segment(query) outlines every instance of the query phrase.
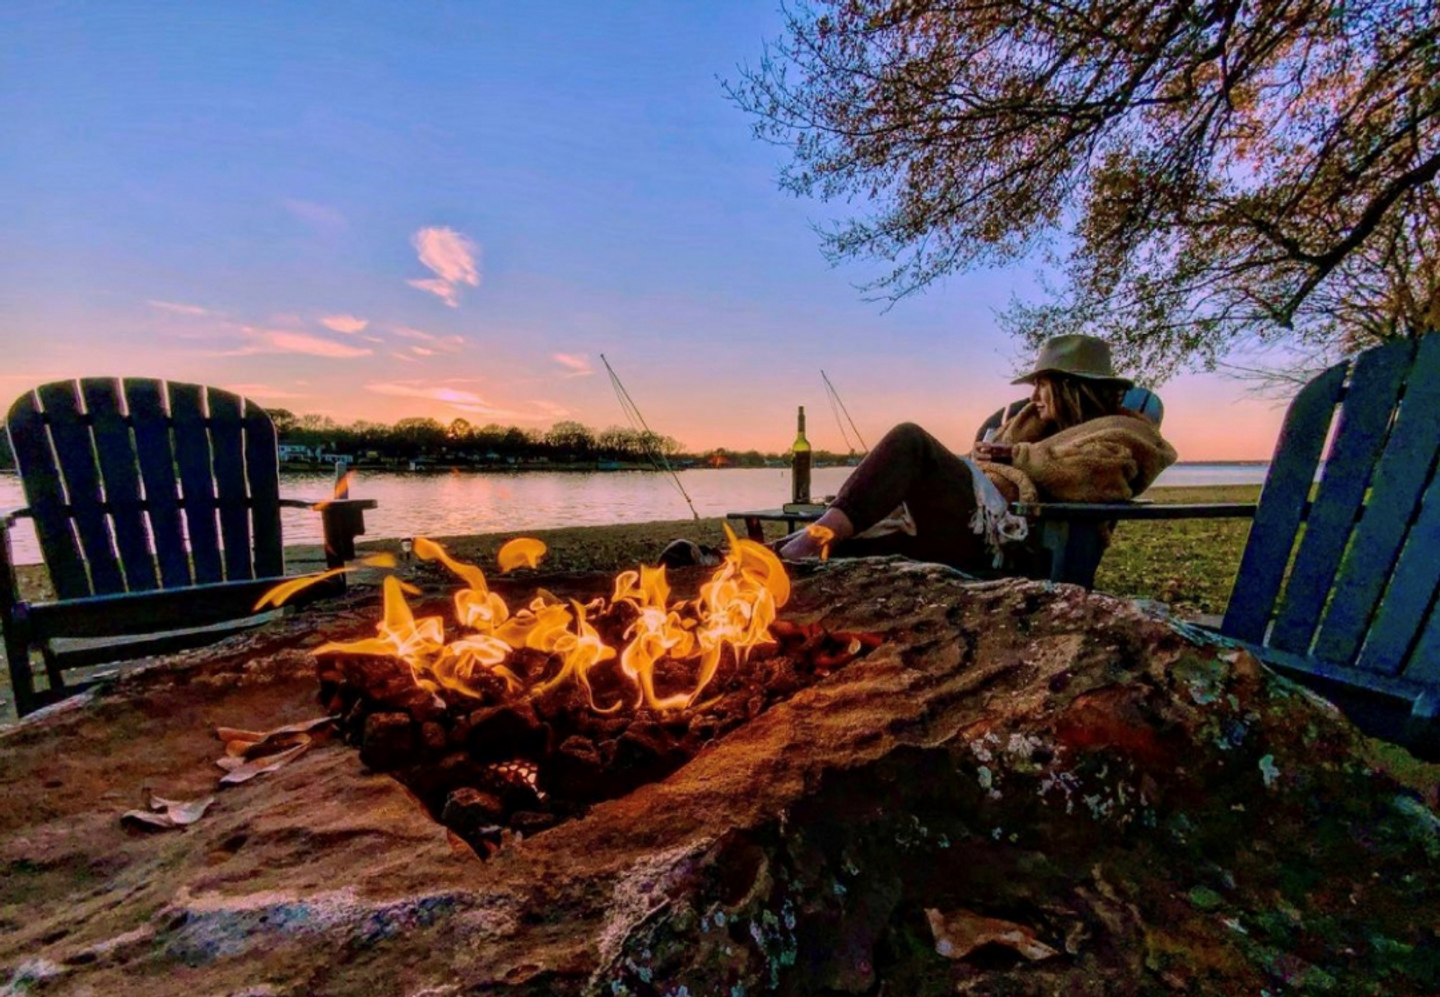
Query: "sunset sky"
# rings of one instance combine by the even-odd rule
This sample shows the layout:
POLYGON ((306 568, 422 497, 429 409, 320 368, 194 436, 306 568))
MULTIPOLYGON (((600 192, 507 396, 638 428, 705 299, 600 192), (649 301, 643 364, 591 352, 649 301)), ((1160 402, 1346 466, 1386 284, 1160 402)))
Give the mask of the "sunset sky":
MULTIPOLYGON (((0 344, 0 396, 7 400, 43 380, 101 374, 157 376, 227 386, 272 407, 387 422, 413 415, 538 427, 571 418, 598 429, 625 421, 599 356, 608 357, 652 428, 693 448, 784 449, 793 435, 795 405, 806 405, 816 446, 844 450, 819 374, 826 370, 869 444, 897 421, 916 420, 959 448, 990 411, 1015 397, 1016 346, 998 331, 993 312, 1033 287, 1035 266, 965 275, 887 309, 855 289, 880 271, 861 264, 833 269, 821 258, 813 229, 845 208, 789 198, 775 184, 786 151, 757 141, 720 86, 781 31, 775 0, 621 3, 76 4, 14 0, 0 8, 0 344)), ((1281 409, 1218 375, 1187 375, 1163 386, 1167 433, 1185 460, 1267 458, 1274 444, 1281 409)))

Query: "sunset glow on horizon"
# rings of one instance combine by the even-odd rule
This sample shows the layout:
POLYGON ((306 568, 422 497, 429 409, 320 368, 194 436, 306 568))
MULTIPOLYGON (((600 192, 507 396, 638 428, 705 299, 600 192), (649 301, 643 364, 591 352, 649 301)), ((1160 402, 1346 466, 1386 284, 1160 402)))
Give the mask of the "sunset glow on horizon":
MULTIPOLYGON (((784 450, 803 404, 816 448, 846 451, 819 372, 826 371, 868 444, 897 422, 916 421, 959 450, 991 411, 1026 392, 1007 384, 1025 357, 998 329, 994 312, 1035 288, 1034 266, 966 274, 888 308, 856 290, 884 265, 832 268, 819 254, 813 226, 840 216, 839 207, 787 197, 775 184, 784 151, 757 141, 720 86, 781 30, 773 2, 633 3, 614 10, 565 1, 524 6, 354 4, 327 10, 115 3, 80 7, 25 4, 0 12, 0 106, 9 136, 0 157, 0 339, 6 347, 0 403, 43 381, 94 375, 146 376, 213 384, 293 412, 386 423, 413 416, 543 429, 562 419, 601 429, 626 422, 600 357, 606 355, 652 428, 691 449, 784 450)), ((1165 432, 1185 461, 1269 458, 1284 407, 1218 375, 1189 374, 1163 385, 1165 432)))

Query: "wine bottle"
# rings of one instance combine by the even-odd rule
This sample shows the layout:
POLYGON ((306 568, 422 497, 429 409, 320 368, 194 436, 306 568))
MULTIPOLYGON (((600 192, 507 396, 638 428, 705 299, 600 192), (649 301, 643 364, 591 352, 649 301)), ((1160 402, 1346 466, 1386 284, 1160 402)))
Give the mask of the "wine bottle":
POLYGON ((812 449, 805 435, 805 418, 804 407, 800 406, 798 412, 798 426, 797 435, 791 449, 792 457, 792 503, 809 503, 811 499, 811 471, 812 449))

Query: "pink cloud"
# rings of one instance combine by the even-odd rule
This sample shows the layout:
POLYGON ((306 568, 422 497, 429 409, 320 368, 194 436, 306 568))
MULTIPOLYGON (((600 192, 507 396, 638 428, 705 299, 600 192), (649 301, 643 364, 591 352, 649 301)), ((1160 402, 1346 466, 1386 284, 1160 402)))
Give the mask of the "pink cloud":
POLYGON ((412 244, 415 248, 420 262, 436 274, 436 278, 410 279, 408 285, 440 297, 449 307, 457 307, 462 285, 479 286, 480 276, 476 257, 480 251, 478 246, 466 236, 448 227, 428 227, 418 230, 412 237, 412 244))
POLYGON ((296 199, 287 199, 282 202, 283 206, 296 218, 318 228, 325 229, 339 229, 345 226, 346 220, 343 214, 335 208, 312 202, 296 199))
POLYGON ((349 314, 337 314, 322 317, 319 323, 333 331, 348 334, 355 334, 361 332, 369 325, 369 321, 349 314))
POLYGON ((256 383, 246 383, 244 384, 231 384, 224 386, 229 390, 248 397, 270 399, 296 399, 312 397, 307 394, 287 391, 256 383))
POLYGON ((574 377, 588 376, 594 373, 587 355, 557 353, 552 355, 552 359, 568 370, 562 376, 569 378, 574 377))
POLYGON ((373 382, 365 386, 367 391, 386 396, 424 400, 443 405, 458 411, 494 418, 505 418, 513 420, 535 421, 543 417, 531 413, 523 413, 494 407, 481 396, 475 393, 436 385, 431 382, 412 381, 373 382))
POLYGON ((391 330, 400 337, 418 340, 428 344, 432 349, 450 352, 458 351, 466 342, 464 338, 458 335, 441 336, 410 327, 396 326, 391 330))
POLYGON ((236 356, 275 353, 293 353, 335 359, 348 359, 371 355, 373 350, 335 342, 301 332, 272 329, 253 329, 248 327, 244 331, 253 341, 249 344, 236 350, 218 354, 222 356, 236 356))
POLYGON ((532 399, 530 403, 541 409, 549 417, 557 419, 571 415, 571 410, 561 405, 546 400, 532 399))
POLYGON ((195 316, 202 316, 210 314, 208 310, 200 306, 182 303, 154 300, 150 300, 146 303, 154 308, 172 313, 195 316))

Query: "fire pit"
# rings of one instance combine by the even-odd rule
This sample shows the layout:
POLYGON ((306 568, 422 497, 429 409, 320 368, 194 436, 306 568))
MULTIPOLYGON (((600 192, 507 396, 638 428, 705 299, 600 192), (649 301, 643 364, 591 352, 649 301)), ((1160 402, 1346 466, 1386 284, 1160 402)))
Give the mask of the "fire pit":
MULTIPOLYGON (((573 674, 547 691, 443 699, 447 739, 477 712, 534 717, 554 730, 524 753, 471 754, 462 765, 532 762, 549 808, 462 780, 426 802, 441 811, 459 789, 500 796, 503 846, 472 848, 434 820, 399 781, 366 765, 354 746, 322 740, 277 771, 216 791, 216 726, 267 730, 315 717, 316 662, 336 673, 325 693, 345 695, 345 668, 368 670, 387 656, 314 650, 374 633, 373 589, 323 614, 306 613, 210 650, 167 659, 95 696, 0 735, 0 988, 39 994, 261 995, 745 995, 1311 993, 1429 995, 1440 991, 1435 769, 1393 767, 1333 711, 1236 650, 1205 645, 1124 601, 1026 581, 974 584, 939 566, 877 560, 800 569, 773 648, 752 648, 747 669, 813 674, 814 682, 773 700, 664 776, 609 799, 558 805, 546 770, 562 756, 548 696, 562 695, 578 729, 607 722, 696 724, 731 693, 731 651, 688 708, 635 707, 636 685, 593 669, 590 695, 573 674), (133 828, 118 818, 152 793, 175 801, 215 794, 202 819, 169 831, 133 828), (882 644, 824 676, 799 634, 879 634, 882 644), (536 834, 519 813, 569 818, 536 834)), ((606 599, 585 620, 609 640, 630 626, 614 607, 614 580, 543 579, 564 606, 606 599)), ((698 672, 656 672, 658 698, 694 694, 698 672)), ((528 606, 537 596, 534 580, 495 580, 509 606, 528 606)), ((511 657, 515 678, 542 687, 560 673, 553 658, 533 674, 511 657)), ((410 595, 417 629, 442 597, 410 595)), ((444 607, 446 645, 469 635, 444 607)), ((688 602, 709 578, 674 578, 688 602)), ((415 753, 432 750, 406 707, 415 753)))
MULTIPOLYGON (((730 554, 712 575, 686 574, 687 591, 673 593, 664 567, 622 572, 606 593, 595 593, 593 578, 557 594, 554 581, 516 613, 478 567, 455 560, 438 543, 416 540, 417 556, 443 564, 466 583, 453 597, 453 618, 448 628, 441 614, 417 616, 405 600, 404 584, 393 576, 384 582, 384 608, 377 637, 316 648, 321 700, 369 768, 394 775, 438 819, 484 857, 499 847, 509 831, 536 833, 669 774, 728 732, 798 690, 862 657, 881 643, 879 636, 777 621, 776 614, 789 598, 790 584, 782 565, 768 548, 731 536, 730 554)), ((524 550, 532 564, 544 553, 537 541, 517 541, 500 553, 524 550)))

